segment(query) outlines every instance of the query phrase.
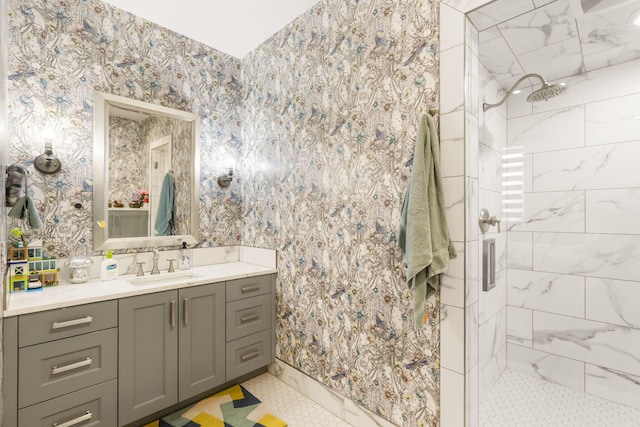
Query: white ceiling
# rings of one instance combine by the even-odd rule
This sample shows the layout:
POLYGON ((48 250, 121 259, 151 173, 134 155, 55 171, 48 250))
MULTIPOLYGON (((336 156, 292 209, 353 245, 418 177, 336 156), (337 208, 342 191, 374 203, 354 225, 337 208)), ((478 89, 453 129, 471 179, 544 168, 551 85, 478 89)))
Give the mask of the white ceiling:
POLYGON ((154 0, 106 0, 107 3, 168 28, 181 34, 238 58, 242 58, 278 31, 319 1, 317 0, 154 0))
POLYGON ((640 0, 604 0, 616 6, 607 11, 589 14, 582 11, 580 0, 498 0, 468 14, 469 18, 480 31, 480 41, 479 56, 482 63, 506 91, 521 76, 528 73, 538 73, 550 81, 640 58, 640 27, 633 25, 631 18, 640 12, 640 0))

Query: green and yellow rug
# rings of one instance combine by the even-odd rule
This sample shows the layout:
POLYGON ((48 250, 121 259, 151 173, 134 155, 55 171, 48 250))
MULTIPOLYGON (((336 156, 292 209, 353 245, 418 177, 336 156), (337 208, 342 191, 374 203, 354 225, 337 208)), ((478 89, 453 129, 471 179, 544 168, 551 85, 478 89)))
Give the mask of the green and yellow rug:
POLYGON ((202 400, 197 403, 146 425, 143 427, 286 427, 287 423, 272 415, 264 404, 239 384, 229 388, 202 400))

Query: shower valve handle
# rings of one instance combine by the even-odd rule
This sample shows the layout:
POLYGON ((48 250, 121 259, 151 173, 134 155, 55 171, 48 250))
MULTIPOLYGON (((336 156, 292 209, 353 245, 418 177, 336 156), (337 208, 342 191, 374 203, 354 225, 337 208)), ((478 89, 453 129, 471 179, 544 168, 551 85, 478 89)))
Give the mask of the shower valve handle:
POLYGON ((485 234, 488 230, 490 226, 497 226, 498 233, 502 232, 501 231, 501 225, 500 227, 501 220, 495 216, 491 216, 487 209, 483 208, 480 213, 479 220, 479 226, 482 233, 485 234))

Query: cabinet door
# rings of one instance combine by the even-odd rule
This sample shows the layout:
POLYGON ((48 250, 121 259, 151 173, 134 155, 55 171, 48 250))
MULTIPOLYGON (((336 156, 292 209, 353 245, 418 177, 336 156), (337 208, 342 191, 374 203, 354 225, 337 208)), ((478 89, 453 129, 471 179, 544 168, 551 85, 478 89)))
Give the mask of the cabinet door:
POLYGON ((177 368, 178 363, 177 352, 178 331, 177 326, 177 291, 168 291, 121 299, 119 303, 119 376, 118 386, 119 394, 119 424, 124 425, 177 403, 178 399, 177 368))
POLYGON ((182 289, 180 291, 179 376, 179 399, 184 400, 222 384, 225 380, 225 282, 182 289))

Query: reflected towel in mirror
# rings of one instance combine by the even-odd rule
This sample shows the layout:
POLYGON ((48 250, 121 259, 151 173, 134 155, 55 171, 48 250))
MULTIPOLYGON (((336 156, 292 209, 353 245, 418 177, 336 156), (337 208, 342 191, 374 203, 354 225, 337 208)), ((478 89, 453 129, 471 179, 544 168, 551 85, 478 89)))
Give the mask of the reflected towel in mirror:
POLYGON ((175 188, 173 176, 171 172, 169 172, 164 175, 163 184, 161 190, 155 226, 156 235, 161 236, 171 235, 172 233, 174 223, 175 201, 175 188))

